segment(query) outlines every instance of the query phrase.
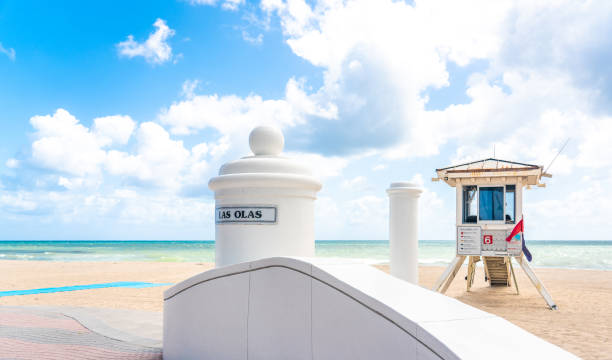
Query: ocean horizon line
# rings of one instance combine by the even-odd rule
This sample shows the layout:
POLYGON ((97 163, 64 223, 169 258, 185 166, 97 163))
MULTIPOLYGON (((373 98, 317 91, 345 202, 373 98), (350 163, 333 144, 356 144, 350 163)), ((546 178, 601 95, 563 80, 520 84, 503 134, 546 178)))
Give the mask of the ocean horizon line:
MULTIPOLYGON (((118 242, 166 242, 215 243, 215 240, 195 240, 177 239, 173 240, 169 239, 140 239, 132 240, 122 239, 118 240, 96 239, 89 240, 77 239, 66 239, 60 240, 56 239, 34 240, 29 239, 25 240, 4 239, 0 239, 0 242, 84 242, 118 242)), ((546 242, 567 243, 574 242, 585 243, 589 242, 598 243, 603 243, 608 242, 612 243, 612 239, 585 239, 581 240, 577 239, 570 240, 564 239, 549 239, 543 240, 539 239, 529 240, 528 238, 527 243, 537 242, 541 243, 546 242)), ((389 242, 389 239, 318 239, 314 242, 389 242)), ((454 242, 457 240, 451 239, 422 239, 418 242, 454 242)))
MULTIPOLYGON (((216 244, 211 240, 5 240, 0 242, 0 260, 82 261, 112 261, 197 262, 215 262, 216 244)), ((526 243, 534 259, 532 264, 536 267, 552 267, 582 269, 612 270, 612 240, 528 240, 526 243)), ((368 263, 377 263, 388 262, 390 254, 390 245, 388 240, 316 240, 315 245, 315 256, 324 257, 362 259, 368 263)), ((456 242, 452 240, 420 240, 418 254, 420 264, 446 266, 456 255, 456 242)))

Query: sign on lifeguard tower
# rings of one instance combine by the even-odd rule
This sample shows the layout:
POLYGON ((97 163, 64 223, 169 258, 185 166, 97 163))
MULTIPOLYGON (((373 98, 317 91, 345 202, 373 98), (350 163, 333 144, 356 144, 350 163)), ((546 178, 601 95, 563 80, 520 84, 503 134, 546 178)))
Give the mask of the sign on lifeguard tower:
POLYGON ((551 309, 556 309, 556 305, 543 285, 536 276, 523 255, 524 241, 522 230, 523 188, 546 187, 541 181, 543 177, 551 177, 541 166, 488 158, 484 160, 438 169, 436 169, 437 176, 432 181, 442 180, 452 187, 456 187, 456 257, 442 275, 434 287, 435 291, 445 292, 463 263, 468 256, 467 292, 474 282, 475 264, 482 259, 484 263, 485 279, 491 286, 498 285, 511 286, 512 277, 518 294, 519 290, 512 264, 512 257, 517 261, 546 301, 551 309), (521 231, 513 233, 513 229, 521 227, 521 231))

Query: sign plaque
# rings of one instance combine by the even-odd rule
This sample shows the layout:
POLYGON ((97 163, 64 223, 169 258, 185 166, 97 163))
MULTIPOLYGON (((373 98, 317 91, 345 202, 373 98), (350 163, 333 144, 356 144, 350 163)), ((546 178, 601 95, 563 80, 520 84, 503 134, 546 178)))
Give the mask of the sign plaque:
POLYGON ((481 230, 480 226, 457 226, 457 255, 480 255, 481 247, 480 245, 481 241, 481 230))
POLYGON ((272 205, 258 206, 217 206, 215 209, 215 224, 277 224, 277 207, 272 205))

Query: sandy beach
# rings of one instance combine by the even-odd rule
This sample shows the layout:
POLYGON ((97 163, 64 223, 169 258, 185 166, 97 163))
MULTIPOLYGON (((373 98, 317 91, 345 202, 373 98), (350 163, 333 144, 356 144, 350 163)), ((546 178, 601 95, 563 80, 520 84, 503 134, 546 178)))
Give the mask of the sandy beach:
MULTIPOLYGON (((488 287, 484 282, 482 269, 478 269, 474 286, 469 294, 465 292, 465 266, 446 294, 463 302, 502 317, 527 330, 585 359, 612 359, 612 271, 552 269, 536 269, 537 274, 547 287, 559 307, 558 311, 550 311, 529 281, 519 270, 518 277, 520 295, 516 295, 513 287, 488 287)), ((140 281, 158 283, 175 283, 214 266, 209 263, 121 262, 59 262, 37 261, 0 261, 0 290, 17 290, 122 281, 140 281)), ((163 311, 162 293, 168 286, 141 289, 115 288, 29 295, 0 297, 0 305, 30 305, 90 307, 163 311)), ((429 288, 443 271, 442 267, 420 267, 420 284, 429 288)), ((388 266, 377 266, 386 271, 388 266)))

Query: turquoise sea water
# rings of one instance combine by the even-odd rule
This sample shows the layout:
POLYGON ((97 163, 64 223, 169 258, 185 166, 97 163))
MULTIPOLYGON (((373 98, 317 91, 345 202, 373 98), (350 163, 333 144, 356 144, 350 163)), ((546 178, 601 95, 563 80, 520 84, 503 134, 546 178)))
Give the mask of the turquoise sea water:
MULTIPOLYGON (((214 242, 210 241, 0 241, 0 260, 86 261, 158 261, 181 262, 214 262, 214 242)), ((544 267, 612 270, 612 241, 528 241, 527 245, 533 255, 533 266, 544 267)), ((316 241, 316 255, 320 257, 334 257, 363 259, 372 263, 389 262, 389 241, 316 241)), ((444 265, 449 263, 455 255, 455 241, 419 241, 419 262, 424 265, 444 265)))

